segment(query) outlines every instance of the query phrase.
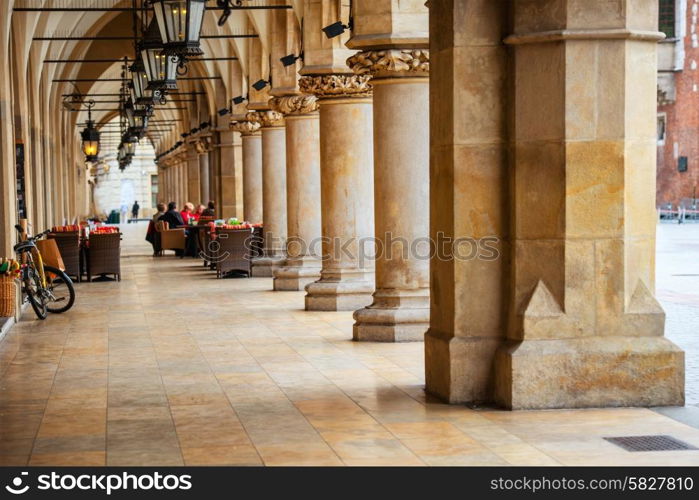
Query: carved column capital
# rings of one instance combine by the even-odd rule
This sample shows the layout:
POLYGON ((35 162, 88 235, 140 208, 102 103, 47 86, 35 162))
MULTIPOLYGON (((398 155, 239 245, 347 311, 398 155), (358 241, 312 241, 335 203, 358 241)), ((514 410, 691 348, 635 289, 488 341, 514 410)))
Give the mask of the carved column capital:
POLYGON ((300 79, 299 84, 300 90, 307 94, 312 94, 320 99, 358 97, 359 98, 372 97, 371 75, 333 74, 324 75, 305 76, 300 79))
POLYGON ((262 128, 280 127, 284 125, 284 117, 282 113, 272 110, 265 110, 263 111, 253 111, 246 114, 246 120, 259 123, 262 128))
POLYGON ((253 121, 236 121, 231 123, 230 128, 234 131, 240 132, 242 136, 249 136, 257 134, 260 128, 260 123, 253 121))
POLYGON ((360 52, 347 59, 348 66, 358 75, 371 75, 375 77, 389 77, 406 76, 425 77, 429 75, 429 50, 423 49, 389 49, 385 50, 373 50, 360 52))
POLYGON ((276 111, 285 115, 301 115, 315 113, 318 109, 318 98, 313 95, 292 95, 288 96, 283 96, 273 97, 269 102, 270 106, 276 111))

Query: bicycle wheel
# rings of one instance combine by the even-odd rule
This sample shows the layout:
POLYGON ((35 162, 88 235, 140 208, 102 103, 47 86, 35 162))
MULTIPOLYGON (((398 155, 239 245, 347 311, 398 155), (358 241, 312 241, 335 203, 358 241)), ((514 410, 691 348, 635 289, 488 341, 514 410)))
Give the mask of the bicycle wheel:
POLYGON ((41 278, 33 267, 26 268, 23 281, 24 285, 24 290, 33 309, 37 316, 41 320, 45 320, 48 314, 47 305, 47 297, 44 292, 45 290, 42 285, 41 278))
POLYGON ((75 299, 75 293, 72 280, 62 270, 49 266, 44 266, 44 270, 47 278, 47 287, 49 294, 49 300, 47 306, 48 312, 55 313, 62 313, 67 311, 73 306, 75 299))

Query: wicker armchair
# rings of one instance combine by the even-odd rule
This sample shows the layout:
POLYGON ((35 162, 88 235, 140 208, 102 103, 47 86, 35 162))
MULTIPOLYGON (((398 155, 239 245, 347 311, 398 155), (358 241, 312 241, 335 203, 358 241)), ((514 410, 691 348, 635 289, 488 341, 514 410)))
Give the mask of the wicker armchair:
POLYGON ((239 230, 221 229, 217 231, 217 241, 219 245, 215 261, 217 278, 220 278, 228 272, 235 270, 247 273, 249 278, 251 274, 251 258, 250 243, 249 239, 253 237, 253 233, 249 230, 239 230))
POLYGON ((68 276, 75 277, 79 283, 82 277, 82 271, 80 263, 80 250, 79 234, 76 230, 75 232, 66 232, 50 233, 48 237, 55 240, 65 267, 65 271, 68 276))
POLYGON ((89 249, 87 255, 87 278, 90 283, 93 275, 114 274, 117 280, 121 282, 120 261, 120 249, 121 233, 113 233, 103 234, 91 233, 89 239, 89 249))
POLYGON ((264 252, 263 253, 264 241, 264 236, 263 227, 254 227, 252 235, 253 239, 251 243, 252 253, 252 257, 262 257, 264 252))
POLYGON ((164 221, 158 221, 156 225, 156 230, 160 236, 160 255, 162 255, 162 251, 167 250, 179 250, 184 251, 186 247, 185 228, 178 228, 170 229, 168 223, 164 221))

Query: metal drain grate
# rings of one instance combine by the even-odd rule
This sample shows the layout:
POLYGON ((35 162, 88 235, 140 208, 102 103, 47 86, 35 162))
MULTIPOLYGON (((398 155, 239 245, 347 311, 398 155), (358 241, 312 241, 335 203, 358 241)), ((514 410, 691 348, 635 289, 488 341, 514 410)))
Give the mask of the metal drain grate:
POLYGON ((685 450, 695 450, 697 448, 667 435, 649 435, 647 436, 604 437, 604 439, 630 452, 662 451, 685 450))

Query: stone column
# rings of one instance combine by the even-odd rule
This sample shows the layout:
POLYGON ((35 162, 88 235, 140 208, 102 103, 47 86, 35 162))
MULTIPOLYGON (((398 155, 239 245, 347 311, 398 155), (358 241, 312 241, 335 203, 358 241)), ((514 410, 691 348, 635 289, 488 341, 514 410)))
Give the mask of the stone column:
POLYGON ((196 151, 192 142, 189 146, 189 151, 186 158, 188 186, 187 193, 187 198, 190 200, 194 200, 199 197, 201 189, 200 182, 200 177, 199 156, 196 151))
POLYGON ((657 31, 657 2, 630 0, 611 2, 568 0, 549 0, 544 3, 550 12, 566 12, 543 27, 540 14, 531 9, 531 1, 514 1, 514 34, 504 40, 515 49, 514 183, 513 187, 514 259, 508 340, 496 356, 495 401, 509 408, 683 405, 684 353, 663 336, 665 314, 654 296, 655 226, 657 41, 663 38, 657 31))
POLYGON ((181 157, 178 157, 177 170, 179 190, 178 192, 180 197, 183 199, 187 196, 188 192, 187 179, 187 168, 186 163, 181 160, 181 157))
POLYGON ((300 82, 300 88, 304 93, 313 94, 319 98, 320 110, 321 192, 323 249, 324 258, 320 280, 306 286, 306 309, 330 311, 353 310, 370 304, 373 290, 373 262, 366 257, 361 245, 374 236, 373 210, 373 132, 371 87, 368 76, 340 74, 330 74, 320 76, 303 76, 300 82))
POLYGON ((231 126, 233 130, 240 132, 242 139, 243 175, 243 216, 245 220, 251 223, 261 223, 263 211, 262 180, 262 152, 260 127, 259 123, 247 121, 239 121, 233 123, 231 126))
POLYGON ((321 228, 320 175, 320 142, 318 105, 316 96, 298 95, 272 98, 270 104, 276 110, 284 114, 286 123, 287 226, 288 232, 286 250, 287 258, 282 267, 274 269, 274 291, 298 291, 320 278, 321 228))
POLYGON ((382 341, 422 341, 429 325, 429 265, 430 245, 428 240, 429 228, 429 51, 421 49, 394 50, 364 51, 350 58, 347 63, 358 74, 371 74, 373 87, 375 212, 376 236, 380 250, 376 262, 376 289, 371 306, 354 311, 353 340, 382 341))
POLYGON ((285 259, 285 246, 287 231, 286 179, 286 146, 285 129, 283 115, 275 111, 259 111, 248 113, 248 120, 259 122, 261 126, 262 144, 263 209, 264 239, 264 256, 253 260, 252 276, 257 277, 272 277, 274 269, 280 265, 285 259))
POLYGON ((242 214, 238 213, 236 209, 239 200, 237 198, 235 170, 237 166, 235 162, 234 151, 234 132, 229 130, 221 130, 219 134, 220 140, 220 144, 218 144, 220 159, 219 197, 221 201, 220 206, 217 207, 217 212, 222 218, 227 219, 231 217, 242 217, 242 214))
POLYGON ((243 172, 242 134, 233 134, 233 146, 234 168, 234 181, 236 198, 235 215, 241 220, 245 220, 244 207, 244 195, 243 172))
POLYGON ((192 202, 195 206, 200 203, 207 203, 210 198, 210 179, 209 156, 209 152, 205 150, 200 152, 198 157, 200 177, 200 190, 197 199, 187 200, 192 202))
POLYGON ((644 0, 592 1, 568 0, 458 1, 431 2, 432 74, 441 76, 432 83, 431 136, 431 230, 477 243, 474 259, 432 259, 432 321, 426 340, 426 390, 454 403, 492 401, 510 409, 683 405, 684 353, 664 337, 664 313, 654 296, 657 42, 657 3, 644 0))

